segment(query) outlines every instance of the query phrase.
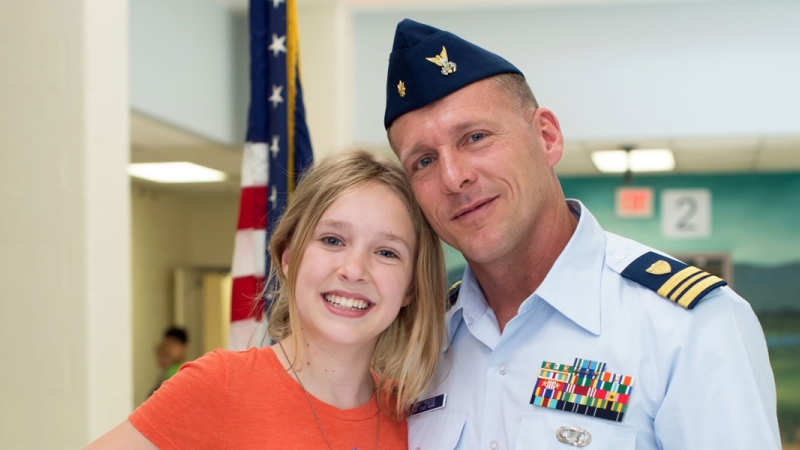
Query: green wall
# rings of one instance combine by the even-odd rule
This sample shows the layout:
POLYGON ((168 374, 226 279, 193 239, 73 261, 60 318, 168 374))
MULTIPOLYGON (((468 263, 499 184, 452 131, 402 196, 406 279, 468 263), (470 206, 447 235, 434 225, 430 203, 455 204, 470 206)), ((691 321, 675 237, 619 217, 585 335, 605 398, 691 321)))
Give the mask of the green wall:
POLYGON ((749 263, 761 265, 781 265, 800 260, 800 173, 785 174, 662 176, 634 177, 632 185, 653 187, 655 195, 655 216, 649 219, 622 219, 615 216, 615 190, 622 185, 622 177, 566 178, 561 179, 565 196, 581 200, 595 216, 605 229, 669 253, 706 252, 729 252, 734 263, 749 263), (710 237, 694 239, 673 239, 662 237, 660 228, 659 199, 661 190, 671 188, 708 188, 712 193, 712 231, 710 237))

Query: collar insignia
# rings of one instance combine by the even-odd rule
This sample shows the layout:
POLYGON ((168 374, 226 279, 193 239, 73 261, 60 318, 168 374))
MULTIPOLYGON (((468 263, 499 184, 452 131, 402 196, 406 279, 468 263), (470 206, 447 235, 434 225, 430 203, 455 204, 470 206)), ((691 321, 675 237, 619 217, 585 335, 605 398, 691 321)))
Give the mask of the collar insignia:
POLYGON ((456 63, 448 60, 447 52, 444 45, 440 54, 433 57, 431 57, 425 59, 441 67, 441 73, 446 76, 452 73, 456 72, 457 67, 456 63))
POLYGON ((397 87, 400 98, 405 97, 406 93, 406 90, 404 82, 402 80, 398 83, 397 87))

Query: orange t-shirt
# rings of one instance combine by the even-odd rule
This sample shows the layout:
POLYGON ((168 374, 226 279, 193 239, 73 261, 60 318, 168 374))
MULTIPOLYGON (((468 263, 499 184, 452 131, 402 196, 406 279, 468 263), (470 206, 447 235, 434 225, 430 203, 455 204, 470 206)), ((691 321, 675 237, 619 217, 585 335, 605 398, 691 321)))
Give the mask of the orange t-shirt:
MULTIPOLYGON (((327 445, 311 411, 302 388, 284 369, 272 350, 268 347, 240 352, 217 350, 183 366, 179 372, 168 380, 144 403, 129 416, 130 423, 160 449, 328 449, 327 445)), ((360 407, 342 411, 309 395, 323 430, 335 450, 372 450, 375 446, 378 409, 374 399, 360 407)), ((398 422, 381 413, 378 449, 407 449, 407 426, 405 421, 398 422)))

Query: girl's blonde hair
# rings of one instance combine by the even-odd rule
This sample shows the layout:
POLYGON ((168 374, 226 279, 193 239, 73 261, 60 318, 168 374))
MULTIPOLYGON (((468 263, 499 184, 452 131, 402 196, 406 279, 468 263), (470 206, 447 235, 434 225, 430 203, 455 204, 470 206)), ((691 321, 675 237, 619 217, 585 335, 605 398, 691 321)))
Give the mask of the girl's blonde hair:
POLYGON ((353 148, 331 155, 319 161, 304 175, 272 235, 269 245, 271 260, 270 275, 266 286, 271 288, 272 304, 269 313, 267 332, 271 338, 279 341, 291 336, 295 339, 296 359, 302 358, 302 347, 298 341, 299 320, 294 299, 298 269, 310 237, 321 217, 331 204, 344 193, 372 182, 383 184, 393 191, 404 202, 410 215, 417 241, 414 251, 414 274, 410 288, 412 302, 401 309, 398 316, 388 328, 380 334, 372 358, 372 368, 379 376, 377 397, 381 408, 386 414, 397 419, 405 418, 435 374, 442 346, 446 295, 446 279, 443 250, 439 239, 426 220, 416 201, 403 171, 397 163, 377 156, 363 149, 353 148), (285 276, 281 267, 282 255, 288 248, 288 272, 285 276))

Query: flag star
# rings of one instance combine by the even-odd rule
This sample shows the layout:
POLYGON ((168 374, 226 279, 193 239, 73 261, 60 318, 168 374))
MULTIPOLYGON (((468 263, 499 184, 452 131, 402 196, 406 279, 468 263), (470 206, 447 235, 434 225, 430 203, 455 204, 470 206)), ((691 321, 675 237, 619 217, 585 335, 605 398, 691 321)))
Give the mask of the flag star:
POLYGON ((279 142, 280 136, 278 135, 274 135, 276 136, 272 136, 272 142, 269 149, 272 154, 273 159, 276 158, 280 150, 279 146, 279 142))
POLYGON ((271 206, 272 209, 276 209, 277 205, 277 194, 276 187, 272 185, 271 195, 270 193, 269 199, 271 206))
POLYGON ((274 8, 278 8, 278 7, 280 4, 285 2, 285 0, 272 0, 273 6, 274 8))
POLYGON ((273 33, 272 36, 272 42, 268 48, 268 49, 272 51, 274 57, 277 57, 280 52, 286 53, 287 49, 285 45, 286 37, 285 35, 280 37, 273 33))
POLYGON ((284 101, 281 95, 284 86, 278 86, 272 85, 272 94, 268 100, 273 104, 273 108, 277 108, 278 104, 284 101))

